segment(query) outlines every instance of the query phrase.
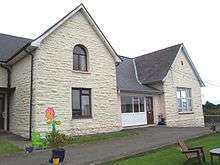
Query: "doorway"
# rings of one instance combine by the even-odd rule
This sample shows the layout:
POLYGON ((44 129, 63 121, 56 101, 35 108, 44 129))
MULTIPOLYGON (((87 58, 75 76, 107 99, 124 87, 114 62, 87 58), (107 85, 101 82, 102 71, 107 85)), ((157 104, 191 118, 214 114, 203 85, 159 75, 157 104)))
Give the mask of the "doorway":
POLYGON ((5 115, 5 111, 4 106, 5 108, 4 104, 5 104, 4 94, 0 94, 0 129, 4 130, 2 129, 4 129, 5 115))
POLYGON ((147 120, 147 124, 154 124, 154 120, 153 105, 153 97, 146 97, 146 108, 147 120))

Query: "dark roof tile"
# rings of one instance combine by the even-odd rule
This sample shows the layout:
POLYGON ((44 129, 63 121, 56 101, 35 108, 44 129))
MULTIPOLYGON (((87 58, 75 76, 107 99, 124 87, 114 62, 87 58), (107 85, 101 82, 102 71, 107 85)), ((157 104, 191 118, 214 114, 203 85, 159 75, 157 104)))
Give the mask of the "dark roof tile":
POLYGON ((121 56, 122 61, 117 67, 117 86, 121 91, 132 92, 149 93, 153 94, 154 93, 161 93, 160 91, 155 89, 141 84, 137 81, 135 73, 135 69, 133 64, 133 60, 134 59, 121 56))
POLYGON ((5 62, 9 59, 18 51, 27 44, 33 40, 25 38, 12 36, 11 35, 1 34, 0 32, 0 62, 5 62))
POLYGON ((163 80, 167 74, 174 60, 177 55, 180 48, 182 44, 178 44, 178 45, 173 46, 163 49, 144 55, 136 57, 135 60, 137 71, 139 81, 143 84, 148 84, 156 82, 159 82, 163 80))

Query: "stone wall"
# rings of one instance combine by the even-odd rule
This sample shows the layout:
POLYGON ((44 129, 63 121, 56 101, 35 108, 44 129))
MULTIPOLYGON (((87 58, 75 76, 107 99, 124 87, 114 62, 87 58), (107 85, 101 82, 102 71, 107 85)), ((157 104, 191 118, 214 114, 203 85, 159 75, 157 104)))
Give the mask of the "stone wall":
POLYGON ((167 126, 173 126, 182 127, 191 126, 195 127, 196 126, 204 126, 204 120, 202 108, 201 92, 201 88, 199 83, 190 65, 185 56, 183 51, 181 50, 178 55, 172 68, 169 72, 165 80, 164 85, 164 97, 166 114, 166 118, 167 126), (177 103, 177 97, 176 95, 177 87, 180 87, 191 88, 192 106, 192 113, 180 113, 178 112, 177 103), (181 62, 182 60, 183 64, 182 66, 181 62))
POLYGON ((0 87, 7 87, 7 70, 4 68, 0 66, 0 87))
POLYGON ((56 111, 58 120, 61 120, 62 124, 59 129, 64 133, 73 134, 88 134, 106 132, 116 131, 121 129, 120 116, 120 108, 118 104, 116 82, 116 70, 115 63, 113 58, 82 13, 79 11, 45 39, 34 55, 34 90, 33 94, 34 98, 33 107, 33 127, 34 131, 39 131, 43 132, 48 130, 48 127, 45 122, 44 117, 45 110, 48 106, 52 106, 56 111), (72 87, 85 88, 91 88, 92 101, 92 118, 86 119, 72 119, 72 100, 71 91, 72 87), (88 49, 88 72, 76 71, 73 70, 73 47, 78 44, 82 44, 88 49))
POLYGON ((21 60, 17 62, 12 66, 11 75, 11 88, 15 87, 15 91, 11 93, 10 106, 10 132, 12 132, 21 136, 28 138, 29 134, 29 126, 30 98, 30 79, 31 73, 30 75, 31 67, 31 56, 27 56, 21 60))

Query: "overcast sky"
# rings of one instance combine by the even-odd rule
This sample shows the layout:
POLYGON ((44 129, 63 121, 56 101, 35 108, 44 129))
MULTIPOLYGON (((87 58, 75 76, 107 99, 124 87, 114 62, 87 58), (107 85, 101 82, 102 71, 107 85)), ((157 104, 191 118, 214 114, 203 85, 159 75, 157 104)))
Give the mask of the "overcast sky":
POLYGON ((220 104, 220 55, 219 51, 220 41, 220 0, 130 0, 34 0, 2 0, 0 3, 0 33, 15 35, 34 39, 44 31, 82 2, 93 17, 108 39, 118 54, 131 57, 137 56, 180 43, 184 43, 191 57, 206 85, 202 90, 203 103, 208 100, 220 104))

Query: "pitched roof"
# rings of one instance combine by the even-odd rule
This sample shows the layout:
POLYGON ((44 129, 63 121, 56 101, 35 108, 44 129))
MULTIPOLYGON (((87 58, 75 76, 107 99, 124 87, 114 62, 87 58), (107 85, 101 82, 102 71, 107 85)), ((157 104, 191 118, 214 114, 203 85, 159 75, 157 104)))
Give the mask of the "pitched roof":
POLYGON ((124 57, 121 56, 121 58, 122 62, 117 66, 116 70, 117 82, 117 86, 119 90, 129 92, 150 93, 148 94, 161 93, 161 91, 155 89, 141 84, 142 83, 139 83, 136 77, 134 64, 132 58, 124 57))
POLYGON ((120 59, 116 52, 101 30, 92 17, 87 10, 83 4, 81 4, 78 6, 66 15, 56 23, 48 29, 42 34, 33 41, 31 45, 34 46, 39 46, 42 41, 55 30, 59 27, 65 22, 79 11, 83 12, 82 13, 91 25, 94 30, 96 33, 100 38, 103 42, 106 47, 109 51, 113 58, 114 58, 115 62, 120 62, 120 59))
POLYGON ((0 62, 5 62, 9 59, 15 54, 22 48, 26 45, 32 41, 33 40, 25 38, 12 36, 11 35, 1 34, 0 32, 0 62))
POLYGON ((167 74, 178 53, 179 49, 181 48, 182 44, 178 44, 167 48, 156 51, 151 53, 136 57, 135 59, 135 63, 137 68, 137 73, 139 81, 143 84, 148 84, 156 82, 159 82, 163 80, 167 74))

